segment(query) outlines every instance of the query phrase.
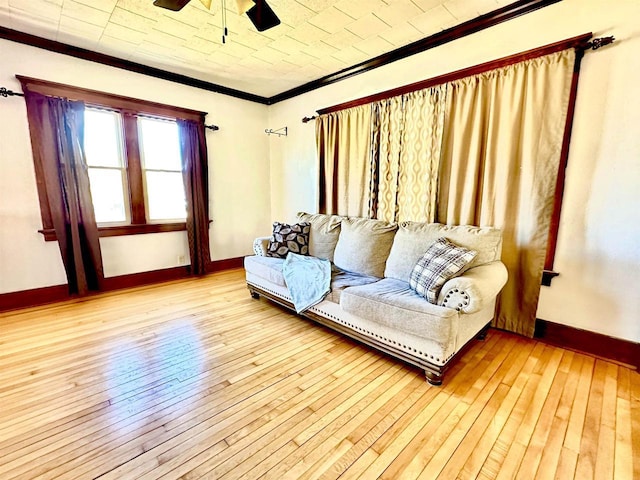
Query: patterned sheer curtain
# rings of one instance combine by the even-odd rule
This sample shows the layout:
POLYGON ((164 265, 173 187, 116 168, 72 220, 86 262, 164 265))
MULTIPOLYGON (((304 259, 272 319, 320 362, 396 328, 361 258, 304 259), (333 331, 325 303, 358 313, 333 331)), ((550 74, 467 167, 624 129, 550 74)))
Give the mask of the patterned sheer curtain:
POLYGON ((529 336, 533 333, 549 230, 575 60, 575 49, 569 49, 455 81, 450 83, 439 182, 437 221, 449 224, 492 225, 503 229, 502 260, 509 270, 509 279, 498 300, 498 307, 494 326, 529 336))
POLYGON ((392 222, 408 221, 433 222, 436 214, 437 183, 444 127, 447 85, 440 85, 434 87, 387 99, 377 102, 373 105, 372 128, 372 158, 371 165, 372 179, 369 191, 369 217, 392 222))

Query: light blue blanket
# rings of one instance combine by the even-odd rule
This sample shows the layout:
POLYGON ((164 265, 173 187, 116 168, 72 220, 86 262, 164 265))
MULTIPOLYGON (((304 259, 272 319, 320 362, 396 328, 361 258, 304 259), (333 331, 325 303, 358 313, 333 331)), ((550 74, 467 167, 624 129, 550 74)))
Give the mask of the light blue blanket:
POLYGON ((329 261, 309 256, 304 256, 293 253, 289 253, 283 263, 282 272, 297 313, 301 313, 316 304, 322 301, 330 291, 331 273, 331 265, 329 261))

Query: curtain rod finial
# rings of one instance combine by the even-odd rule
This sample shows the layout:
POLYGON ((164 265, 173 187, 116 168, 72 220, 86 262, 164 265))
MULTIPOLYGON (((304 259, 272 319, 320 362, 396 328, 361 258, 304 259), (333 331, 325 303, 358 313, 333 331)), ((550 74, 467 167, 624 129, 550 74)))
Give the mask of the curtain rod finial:
POLYGON ((615 36, 608 36, 606 37, 602 37, 593 39, 586 44, 586 49, 596 50, 604 46, 611 44, 615 41, 615 36))
POLYGON ((10 90, 9 90, 5 87, 0 87, 0 96, 6 98, 12 96, 19 96, 24 97, 24 94, 10 90))
POLYGON ((311 121, 316 119, 319 116, 317 115, 313 115, 315 116, 306 117, 308 116, 303 117, 302 120, 303 123, 307 123, 311 121))

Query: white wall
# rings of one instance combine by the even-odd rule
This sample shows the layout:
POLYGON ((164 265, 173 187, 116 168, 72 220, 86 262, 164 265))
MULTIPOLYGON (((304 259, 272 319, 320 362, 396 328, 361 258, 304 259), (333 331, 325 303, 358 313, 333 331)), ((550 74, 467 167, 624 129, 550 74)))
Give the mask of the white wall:
MULTIPOLYGON (((250 253, 253 239, 257 234, 270 228, 270 209, 268 141, 264 131, 267 125, 268 110, 266 106, 54 53, 0 39, 0 85, 19 92, 20 85, 14 76, 18 74, 208 112, 207 121, 221 127, 217 132, 206 132, 209 152, 210 210, 213 221, 210 231, 212 260, 237 257, 250 253)), ((67 283, 56 242, 46 242, 37 230, 42 229, 24 99, 14 97, 0 100, 0 120, 3 126, 0 130, 0 293, 24 290, 67 283)), ((188 262, 188 249, 185 231, 101 239, 105 276, 112 276, 171 267, 188 262), (181 255, 187 262, 178 262, 181 255)))
MULTIPOLYGON (((313 123, 301 124, 301 117, 313 114, 316 109, 477 64, 591 31, 598 35, 615 34, 617 44, 586 55, 582 69, 555 268, 561 273, 550 288, 543 287, 538 312, 540 318, 637 342, 640 338, 640 213, 638 203, 640 184, 640 23, 640 3, 636 0, 567 0, 459 40, 267 108, 260 105, 0 40, 0 85, 19 91, 15 73, 210 112, 209 122, 218 124, 222 130, 208 134, 212 215, 211 246, 213 260, 249 254, 253 236, 269 233, 272 220, 292 220, 298 210, 315 211, 317 202, 317 166, 313 123), (264 128, 289 127, 288 137, 266 137, 264 128)), ((0 99, 0 276, 0 293, 66 283, 56 242, 45 242, 37 231, 41 225, 24 101, 18 98, 0 99)), ((188 256, 184 232, 101 239, 106 273, 110 276, 175 266, 179 255, 188 256)))
POLYGON ((552 287, 543 287, 538 312, 540 318, 640 343, 640 206, 638 201, 640 185, 640 48, 640 2, 636 0, 565 0, 559 3, 445 45, 272 106, 269 111, 269 127, 289 126, 289 137, 270 139, 271 181, 271 212, 274 219, 292 220, 298 210, 315 211, 317 195, 317 165, 313 123, 302 124, 301 119, 318 109, 551 43, 592 31, 597 35, 615 35, 618 41, 612 46, 586 55, 581 73, 555 268, 562 274, 554 280, 552 287))

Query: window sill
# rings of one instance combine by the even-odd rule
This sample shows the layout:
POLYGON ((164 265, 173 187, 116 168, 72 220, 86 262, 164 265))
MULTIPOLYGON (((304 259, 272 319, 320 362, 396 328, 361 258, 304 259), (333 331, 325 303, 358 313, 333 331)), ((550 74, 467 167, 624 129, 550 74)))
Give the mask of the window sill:
MULTIPOLYGON (((98 227, 99 237, 104 237, 121 236, 154 233, 159 233, 179 231, 186 231, 186 222, 179 222, 177 223, 143 224, 135 225, 129 225, 102 227, 98 227)), ((43 229, 38 231, 39 233, 43 234, 45 241, 56 241, 57 239, 54 229, 43 229)))

